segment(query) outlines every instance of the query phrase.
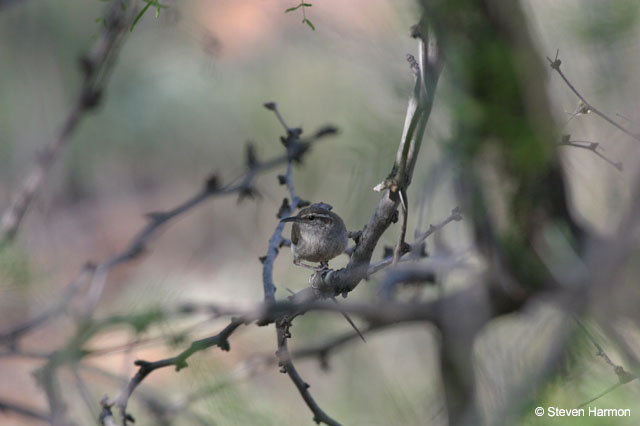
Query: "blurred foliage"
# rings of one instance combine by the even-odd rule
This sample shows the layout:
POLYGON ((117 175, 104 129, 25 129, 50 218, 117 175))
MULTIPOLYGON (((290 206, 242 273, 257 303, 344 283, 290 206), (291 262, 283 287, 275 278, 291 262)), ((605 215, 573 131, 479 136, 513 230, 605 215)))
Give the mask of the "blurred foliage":
POLYGON ((19 288, 24 289, 28 286, 35 277, 30 268, 28 253, 18 246, 6 244, 8 245, 0 245, 0 288, 7 290, 19 288))

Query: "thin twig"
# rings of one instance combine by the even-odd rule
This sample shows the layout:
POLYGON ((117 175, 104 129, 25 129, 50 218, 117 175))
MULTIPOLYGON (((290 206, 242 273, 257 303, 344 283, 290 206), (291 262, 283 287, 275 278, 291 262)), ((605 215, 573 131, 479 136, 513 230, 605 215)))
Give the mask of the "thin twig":
POLYGON ((90 282, 91 288, 82 309, 81 316, 85 316, 92 312, 102 295, 108 272, 120 265, 137 258, 145 252, 146 245, 165 224, 178 216, 186 213, 206 201, 211 197, 251 191, 256 177, 292 160, 300 161, 314 143, 322 138, 336 133, 336 129, 331 126, 325 126, 310 137, 290 144, 286 154, 280 155, 264 161, 258 161, 248 166, 245 172, 231 183, 224 185, 219 184, 217 176, 213 175, 209 177, 201 190, 177 206, 169 210, 161 212, 154 212, 147 215, 149 221, 132 239, 123 251, 113 256, 98 266, 87 264, 82 270, 78 276, 62 293, 56 302, 42 312, 30 319, 0 334, 0 342, 14 342, 22 335, 46 323, 52 318, 66 311, 74 295, 90 282), (88 279, 87 272, 92 275, 94 279, 88 279))
POLYGON ((126 384, 117 397, 112 400, 109 400, 104 404, 110 408, 116 406, 120 413, 120 419, 123 426, 126 426, 131 419, 130 415, 126 411, 128 400, 138 385, 152 372, 158 369, 170 366, 175 366, 176 371, 188 367, 187 360, 190 356, 197 352, 204 350, 213 346, 217 346, 224 351, 228 351, 230 347, 228 340, 230 336, 239 326, 243 324, 242 320, 232 319, 229 325, 216 335, 192 342, 188 348, 176 356, 153 362, 138 360, 134 363, 140 368, 131 380, 126 384))
POLYGON ((563 141, 558 144, 561 146, 567 146, 589 150, 602 159, 611 165, 619 171, 623 171, 623 166, 622 162, 616 162, 612 160, 600 152, 597 148, 602 148, 598 142, 585 141, 581 141, 575 140, 573 141, 563 141))
MULTIPOLYGON (((430 225, 429 229, 418 236, 412 243, 408 252, 403 254, 400 260, 402 260, 412 253, 419 253, 425 240, 430 236, 443 228, 448 224, 454 221, 462 221, 462 215, 458 206, 451 211, 449 216, 437 225, 430 225)), ((392 264, 393 260, 393 256, 389 256, 380 261, 371 263, 368 271, 368 275, 371 275, 392 264)))
POLYGON ((600 357, 612 368, 618 379, 618 383, 611 386, 589 400, 578 405, 577 408, 581 408, 613 391, 619 387, 638 378, 637 376, 626 371, 623 366, 615 364, 597 341, 578 317, 574 316, 574 319, 579 326, 594 346, 596 349, 596 356, 600 357))
POLYGON ((41 420, 46 422, 49 421, 49 416, 45 413, 39 411, 22 405, 0 400, 0 412, 14 412, 20 415, 34 419, 41 420))
POLYGON ((578 405, 576 408, 581 408, 601 398, 607 394, 613 391, 619 387, 623 385, 624 384, 619 382, 611 386, 592 398, 578 405))
POLYGON ((290 378, 298 390, 307 405, 314 415, 313 420, 317 423, 324 423, 330 426, 340 426, 340 424, 324 412, 314 399, 309 391, 310 385, 302 379, 295 367, 288 349, 287 341, 290 336, 288 320, 284 320, 277 324, 277 331, 278 349, 276 353, 281 367, 281 372, 286 373, 290 378))
POLYGON ((584 97, 569 80, 562 71, 560 67, 562 62, 558 57, 559 48, 553 61, 551 58, 547 57, 551 68, 557 72, 567 85, 582 102, 586 110, 594 113, 599 116, 624 133, 638 141, 640 141, 640 135, 631 132, 595 107, 589 102, 584 97))

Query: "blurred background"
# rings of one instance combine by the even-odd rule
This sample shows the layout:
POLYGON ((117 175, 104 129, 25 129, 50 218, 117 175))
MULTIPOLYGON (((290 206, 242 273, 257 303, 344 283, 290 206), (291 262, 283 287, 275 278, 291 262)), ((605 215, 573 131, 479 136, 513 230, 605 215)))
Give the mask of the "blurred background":
MULTIPOLYGON (((413 80, 404 55, 418 52, 407 30, 419 19, 415 2, 380 0, 320 0, 304 11, 316 31, 301 23, 301 11, 283 13, 297 2, 281 0, 194 0, 168 3, 157 19, 150 10, 126 38, 100 108, 86 115, 45 182, 26 217, 15 244, 0 250, 0 332, 44 309, 87 261, 100 262, 121 251, 146 222, 144 213, 171 208, 197 192, 212 171, 225 183, 243 173, 245 143, 252 141, 261 160, 282 154, 282 127, 262 103, 275 100, 289 126, 301 126, 308 135, 327 123, 339 127, 339 136, 322 140, 294 171, 295 186, 302 199, 331 203, 350 229, 362 229, 380 197, 370 189, 391 171, 413 80)), ((113 270, 95 316, 104 317, 192 300, 240 304, 262 301, 261 262, 277 220, 275 214, 287 191, 276 183, 281 169, 258 177, 259 197, 238 203, 237 195, 214 199, 172 222, 149 246, 144 258, 113 270)), ((97 0, 25 1, 0 3, 0 206, 4 209, 34 163, 38 150, 56 135, 79 89, 79 58, 97 38, 105 3, 97 0)), ((298 364, 317 401, 328 413, 350 425, 409 425, 442 424, 444 412, 438 376, 437 337, 425 326, 401 327, 374 334, 366 345, 357 340, 332 355, 328 372, 313 359, 298 364)), ((640 131, 640 31, 637 1, 523 0, 531 31, 535 35, 541 60, 560 51, 564 71, 588 100, 636 131, 640 131)), ((594 115, 570 116, 579 104, 565 84, 549 70, 548 86, 558 124, 575 139, 600 142, 607 157, 624 163, 621 172, 586 150, 562 147, 576 214, 591 227, 603 233, 610 232, 627 201, 628 185, 637 170, 638 144, 594 115)), ((191 409, 212 425, 311 425, 311 414, 286 376, 273 365, 261 373, 223 387, 193 403, 191 409)), ((536 364, 532 340, 559 325, 554 310, 541 306, 492 326, 477 349, 485 415, 490 420, 507 405, 509 390, 536 364)), ((456 205, 443 146, 448 136, 447 75, 445 68, 410 192, 411 210, 408 235, 445 219, 456 205)), ((230 353, 213 349, 193 356, 186 371, 158 370, 142 385, 168 401, 213 383, 254 354, 272 354, 277 346, 272 327, 248 327, 233 335, 230 353)), ((613 373, 586 349, 587 356, 576 360, 565 382, 545 388, 542 396, 561 406, 574 407, 616 382, 613 373)), ((4 356, 0 360, 0 398, 45 409, 46 401, 32 374, 39 360, 4 356)), ((124 377, 132 376, 134 359, 156 360, 178 353, 187 343, 172 345, 160 339, 125 351, 115 351, 86 360, 88 364, 124 377)), ((324 341, 350 328, 340 316, 307 314, 294 325, 292 348, 324 341)), ((65 319, 51 323, 22 342, 30 352, 43 353, 59 347, 74 331, 65 319)), ((279 298, 307 286, 308 272, 292 266, 289 249, 283 249, 276 263, 275 277, 279 298)), ((173 336, 187 326, 191 330, 187 341, 217 333, 224 321, 168 322, 157 324, 143 336, 173 336)), ((96 406, 102 394, 116 395, 121 383, 92 371, 82 371, 96 406)), ((440 235, 441 243, 455 250, 468 250, 472 242, 463 221, 448 225, 440 235)), ((83 404, 69 372, 68 407, 79 424, 90 424, 95 414, 83 404)), ((602 406, 632 406, 640 389, 634 382, 604 397, 602 406)), ((101 335, 91 346, 99 349, 131 341, 133 334, 125 330, 101 335)), ((133 397, 130 410, 140 425, 155 424, 155 420, 133 397)), ((371 279, 349 297, 366 299, 376 295, 378 279, 371 279)), ((0 423, 7 425, 39 424, 13 414, 0 412, 0 423)), ((391 227, 378 248, 396 241, 398 228, 391 227)), ((638 424, 640 411, 631 419, 610 419, 612 424, 638 424)), ((521 424, 542 424, 525 411, 521 424)), ((332 268, 347 264, 346 256, 332 261, 332 268)), ((191 424, 188 418, 177 417, 175 424, 191 424)), ((620 309, 635 309, 621 301, 620 309)))

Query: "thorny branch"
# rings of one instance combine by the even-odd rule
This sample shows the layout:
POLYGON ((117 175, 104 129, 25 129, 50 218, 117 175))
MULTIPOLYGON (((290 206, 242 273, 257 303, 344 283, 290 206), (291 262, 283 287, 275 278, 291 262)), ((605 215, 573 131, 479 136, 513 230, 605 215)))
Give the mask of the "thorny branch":
POLYGON ((640 135, 632 133, 620 124, 595 107, 589 102, 586 99, 575 87, 569 80, 562 71, 560 67, 563 62, 558 58, 559 52, 559 48, 553 61, 549 56, 547 59, 551 68, 557 72, 567 85, 580 100, 582 104, 579 109, 585 113, 592 112, 607 121, 607 122, 634 139, 640 142, 640 135))
MULTIPOLYGON (((420 23, 412 28, 412 36, 418 40, 420 54, 419 61, 410 56, 410 64, 415 77, 415 86, 410 98, 402 137, 397 153, 397 158, 391 173, 385 180, 376 186, 374 190, 384 192, 375 211, 367 224, 363 229, 350 261, 346 267, 336 271, 330 270, 312 277, 311 287, 314 291, 311 295, 307 289, 294 296, 302 301, 311 297, 334 297, 340 294, 346 295, 351 291, 367 276, 373 252, 381 236, 391 224, 397 214, 397 208, 400 202, 400 191, 405 191, 410 183, 427 122, 429 118, 434 100, 436 87, 443 65, 443 59, 434 35, 430 33, 425 19, 421 19, 420 23)), ((401 237, 395 250, 398 254, 404 242, 401 237)))
POLYGON ((612 368, 618 379, 618 383, 611 386, 590 399, 578 405, 578 408, 584 407, 609 393, 623 385, 637 379, 636 375, 626 371, 622 365, 618 365, 614 363, 601 346, 581 321, 576 317, 575 319, 577 323, 596 349, 596 356, 600 357, 612 368))
POLYGON ((592 152, 606 162, 615 168, 619 171, 623 171, 623 163, 614 161, 599 151, 602 149, 600 143, 588 141, 568 140, 568 136, 567 138, 559 143, 560 146, 568 146, 587 150, 592 152))
POLYGON ((243 322, 236 319, 232 319, 230 324, 219 333, 213 336, 192 342, 188 348, 176 356, 153 362, 149 362, 142 360, 135 361, 135 365, 139 367, 138 371, 130 381, 126 384, 117 397, 112 400, 104 399, 101 404, 103 408, 104 413, 106 409, 110 412, 111 407, 116 406, 120 413, 120 420, 122 425, 125 426, 134 419, 126 411, 129 398, 139 384, 152 372, 158 369, 170 366, 175 366, 176 371, 188 367, 187 360, 190 356, 197 352, 204 350, 213 346, 217 346, 224 351, 229 351, 230 347, 228 340, 229 337, 243 322))
POLYGON ((47 175, 60 153, 69 142, 81 119, 88 113, 96 108, 102 100, 104 90, 110 77, 119 49, 135 12, 135 7, 126 7, 128 0, 112 1, 106 12, 103 28, 99 36, 87 54, 81 58, 81 65, 84 76, 81 82, 78 94, 55 138, 45 145, 39 153, 34 167, 22 183, 21 187, 1 216, 0 221, 0 243, 6 243, 14 238, 23 219, 31 203, 45 180, 47 175))
MULTIPOLYGON (((427 238, 443 228, 448 224, 454 221, 462 221, 462 215, 458 206, 452 210, 450 215, 441 222, 435 225, 430 225, 428 230, 418 235, 412 243, 406 247, 400 258, 400 261, 413 257, 419 257, 423 256, 423 248, 424 243, 427 238)), ((367 275, 370 276, 393 263, 393 256, 388 256, 379 261, 371 263, 367 275)))
POLYGON ((244 174, 233 182, 222 186, 215 174, 208 178, 202 190, 198 192, 179 205, 169 210, 161 212, 154 212, 147 215, 149 221, 132 239, 124 250, 97 266, 90 264, 86 265, 76 279, 67 286, 56 303, 22 324, 0 334, 0 343, 8 343, 15 344, 15 340, 25 333, 44 324, 47 320, 64 312, 68 307, 72 297, 85 287, 88 283, 92 283, 92 288, 85 304, 84 313, 89 313, 99 300, 108 272, 119 265, 135 259, 144 253, 146 245, 165 224, 180 215, 187 213, 211 197, 237 193, 244 194, 253 192, 253 182, 258 175, 274 168, 289 161, 300 161, 307 152, 314 142, 324 137, 335 134, 337 130, 333 127, 326 126, 307 139, 299 140, 289 146, 286 154, 274 157, 265 161, 254 160, 247 168, 244 174))
MULTIPOLYGON (((410 247, 405 248, 406 210, 403 217, 405 223, 393 255, 377 263, 371 263, 371 257, 380 237, 397 215, 397 207, 401 201, 406 209, 406 190, 410 183, 420 144, 433 101, 433 94, 442 65, 442 59, 433 38, 426 39, 426 25, 422 22, 413 32, 420 38, 420 63, 414 59, 411 64, 416 76, 416 84, 409 108, 395 166, 388 178, 375 188, 385 192, 371 219, 360 235, 350 261, 345 269, 313 275, 311 282, 312 295, 307 291, 300 292, 287 301, 277 302, 275 298, 276 287, 273 278, 273 265, 280 249, 287 241, 282 236, 283 224, 278 224, 270 240, 263 268, 264 303, 250 309, 215 308, 220 315, 240 315, 218 334, 193 342, 189 348, 174 357, 152 362, 137 360, 138 371, 113 400, 102 399, 100 421, 104 426, 117 424, 110 409, 117 406, 123 426, 133 419, 126 412, 128 400, 141 382, 156 369, 173 366, 178 370, 187 366, 186 361, 192 354, 213 346, 229 350, 228 338, 240 325, 255 321, 262 325, 276 322, 278 350, 276 354, 283 372, 287 373, 314 415, 314 421, 333 425, 339 424, 320 408, 309 392, 309 386, 299 375, 292 361, 296 357, 317 356, 323 361, 332 349, 352 339, 354 334, 341 336, 324 345, 290 352, 288 346, 293 318, 310 311, 348 312, 359 316, 368 323, 367 332, 394 324, 414 321, 431 322, 443 331, 443 362, 449 363, 456 355, 456 338, 470 343, 482 325, 491 318, 521 307, 523 302, 498 300, 488 290, 492 285, 475 285, 433 301, 405 303, 390 301, 363 304, 353 303, 337 306, 321 299, 352 291, 362 279, 388 265, 400 261, 406 253, 420 254, 425 238, 452 221, 461 220, 460 212, 456 207, 447 219, 418 236, 410 247)), ((100 298, 107 272, 112 268, 139 255, 155 231, 170 219, 189 210, 215 194, 238 192, 242 195, 253 194, 252 182, 257 173, 287 162, 287 173, 278 178, 289 190, 290 201, 284 200, 278 217, 289 215, 305 203, 295 195, 292 178, 292 162, 300 159, 311 143, 300 139, 301 129, 289 128, 274 104, 269 102, 265 107, 274 111, 288 134, 283 140, 287 154, 266 162, 259 162, 251 148, 247 152, 248 172, 236 182, 220 187, 215 176, 209 179, 203 190, 173 210, 149 215, 150 223, 136 236, 125 250, 98 267, 87 268, 94 278, 86 311, 90 312, 100 298)), ((0 336, 14 349, 18 338, 42 324, 45 320, 66 310, 61 301, 44 313, 0 336)), ((602 358, 615 370, 620 382, 587 403, 636 377, 614 364, 601 347, 587 332, 602 358)), ((637 140, 640 136, 632 134, 588 104, 560 71, 560 61, 557 57, 552 66, 581 100, 588 111, 592 111, 637 140)), ((58 360, 51 354, 43 381, 48 394, 55 393, 55 368, 58 360)), ((55 415, 44 414, 7 403, 0 403, 0 409, 8 409, 31 417, 51 420, 55 415)), ((550 353, 547 370, 551 370, 561 349, 550 353)), ((566 141, 565 145, 575 146, 596 151, 597 146, 582 146, 579 141, 566 141)), ((65 292, 70 298, 81 285, 74 282, 65 292)), ((335 130, 318 132, 312 139, 316 139, 335 130)), ((443 366, 454 370, 453 363, 443 366)))
MULTIPOLYGON (((317 424, 321 422, 331 426, 340 425, 324 412, 314 399, 308 389, 309 385, 301 378, 294 365, 288 350, 287 339, 291 337, 289 330, 293 319, 298 314, 295 313, 275 321, 277 334, 277 350, 276 354, 282 372, 288 375, 300 393, 305 402, 314 415, 314 420, 317 424)), ((265 302, 272 304, 276 302, 275 295, 276 288, 273 280, 273 265, 278 254, 279 248, 283 243, 282 231, 285 223, 279 222, 270 240, 267 254, 263 259, 263 280, 265 302)), ((280 182, 287 185, 291 202, 284 200, 277 217, 280 219, 292 215, 296 208, 300 207, 301 199, 296 195, 292 178, 292 164, 290 160, 287 165, 287 171, 285 175, 280 177, 280 182)), ((264 106, 273 111, 281 122, 287 134, 282 140, 287 150, 291 144, 297 140, 302 131, 288 127, 274 103, 268 103, 264 106)), ((263 320, 260 324, 267 324, 263 320)))
MULTIPOLYGON (((215 175, 207 179, 203 189, 176 207, 167 211, 150 213, 147 225, 140 230, 125 249, 98 266, 90 265, 85 266, 77 278, 67 286, 57 301, 41 313, 17 326, 0 334, 0 343, 7 345, 14 353, 19 338, 45 324, 51 319, 67 311, 74 296, 90 284, 90 288, 82 309, 80 319, 86 322, 90 320, 90 316, 100 299, 109 271, 124 263, 135 259, 143 253, 146 245, 162 226, 174 218, 187 212, 214 196, 238 193, 242 196, 254 193, 253 182, 258 175, 287 162, 290 168, 293 161, 299 162, 309 150, 313 143, 322 138, 336 133, 336 128, 327 125, 306 139, 299 138, 301 129, 292 129, 299 135, 288 143, 286 154, 263 161, 258 160, 249 148, 247 171, 238 178, 226 185, 221 185, 215 175)), ((62 415, 62 407, 55 397, 56 375, 59 362, 48 362, 42 369, 48 396, 53 415, 62 415)))

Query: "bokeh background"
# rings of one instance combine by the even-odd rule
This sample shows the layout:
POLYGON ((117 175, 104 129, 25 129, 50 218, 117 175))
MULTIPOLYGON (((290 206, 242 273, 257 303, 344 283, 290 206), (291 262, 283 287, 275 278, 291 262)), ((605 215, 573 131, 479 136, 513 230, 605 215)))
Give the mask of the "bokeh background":
MULTIPOLYGON (((280 124, 261 104, 275 100, 288 123, 311 132, 328 123, 338 126, 340 134, 317 144, 302 166, 294 168, 295 185, 301 198, 331 203, 350 229, 360 229, 368 219, 380 195, 370 190, 391 170, 413 81, 404 56, 416 51, 407 29, 419 19, 415 2, 380 0, 320 0, 305 12, 317 29, 301 24, 301 12, 283 13, 297 2, 280 0, 194 0, 169 4, 157 19, 149 11, 126 39, 100 109, 87 115, 54 167, 27 216, 15 244, 0 251, 0 331, 44 309, 87 261, 100 262, 121 250, 145 223, 144 213, 171 208, 197 191, 212 171, 225 183, 243 173, 245 143, 252 140, 261 159, 282 154, 280 124)), ((101 317, 192 300, 240 304, 262 301, 261 264, 285 189, 277 184, 278 170, 258 178, 259 198, 238 203, 237 196, 215 199, 173 222, 154 240, 144 258, 113 271, 95 316, 101 317)), ((38 149, 55 136, 78 90, 81 75, 77 59, 94 42, 105 3, 97 0, 25 0, 0 6, 0 207, 5 207, 34 162, 38 149)), ((367 344, 355 341, 333 355, 328 373, 314 360, 298 365, 321 406, 348 425, 409 425, 442 424, 444 413, 438 378, 437 337, 425 326, 395 328, 372 335, 367 344)), ((637 1, 525 0, 523 4, 542 59, 560 50, 563 69, 586 98, 637 132, 640 128, 640 31, 637 1)), ((584 149, 562 148, 576 214, 598 232, 609 232, 626 202, 627 187, 637 169, 638 144, 592 115, 570 117, 578 102, 562 81, 549 70, 548 88, 558 121, 575 139, 601 142, 607 156, 625 164, 622 173, 584 149)), ((522 411, 521 424, 538 424, 526 407, 507 407, 509 393, 535 366, 535 349, 544 350, 544 332, 559 326, 554 309, 540 307, 496 323, 477 347, 485 413, 490 422, 500 410, 522 411)), ((224 387, 194 403, 192 409, 213 425, 311 425, 311 415, 289 380, 274 368, 224 387)), ((409 196, 413 206, 408 234, 444 219, 456 204, 442 147, 449 134, 447 102, 448 83, 445 69, 409 196)), ((194 355, 186 371, 158 370, 142 386, 169 400, 214 382, 253 354, 275 352, 274 329, 250 327, 232 336, 230 353, 213 350, 194 355)), ((586 356, 577 359, 561 382, 550 384, 540 395, 558 406, 575 406, 615 382, 615 376, 585 347, 586 356)), ((3 356, 0 360, 0 398, 44 408, 47 402, 31 374, 38 360, 3 356)), ((133 359, 156 360, 173 354, 183 348, 160 341, 90 359, 88 363, 128 378, 133 374, 133 359)), ((339 316, 310 313, 294 324, 292 347, 323 341, 350 328, 339 316)), ((53 322, 23 342, 33 353, 54 350, 74 331, 69 320, 53 322)), ((274 273, 280 297, 306 286, 308 272, 292 266, 288 250, 282 250, 274 273)), ((458 251, 470 247, 471 241, 464 223, 450 224, 441 234, 442 243, 458 251)), ((115 395, 120 384, 91 371, 83 371, 96 405, 103 394, 115 395)), ((639 385, 632 383, 603 398, 602 406, 632 406, 638 397, 639 385)), ((80 424, 90 424, 93 413, 84 406, 69 374, 69 408, 80 424)), ((151 336, 170 336, 192 323, 166 321, 147 332, 151 336)), ((126 330, 101 335, 93 347, 109 347, 132 339, 126 330)), ((217 333, 223 322, 205 320, 193 329, 190 339, 217 333)), ((153 424, 153 418, 133 398, 131 407, 139 425, 153 424)), ((376 295, 377 279, 360 286, 351 297, 365 299, 376 295)), ((27 419, 0 412, 0 424, 29 425, 27 419)), ((639 412, 631 419, 613 419, 611 424, 638 424, 639 412)), ((393 242, 399 230, 392 228, 380 246, 393 242)), ((190 424, 188 418, 178 417, 175 424, 190 424)), ((345 264, 347 257, 332 262, 333 267, 345 264)))

